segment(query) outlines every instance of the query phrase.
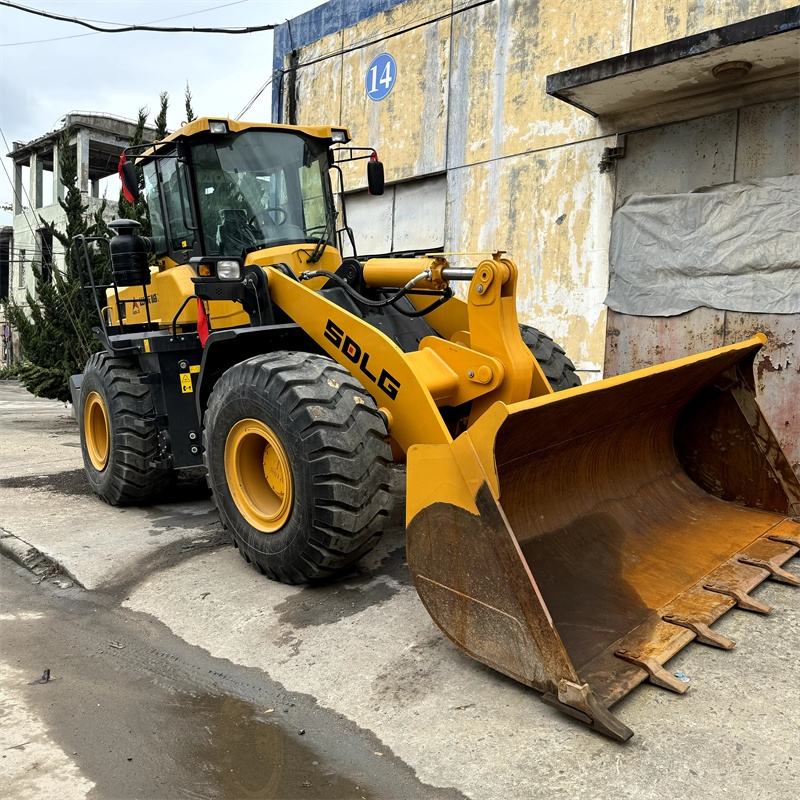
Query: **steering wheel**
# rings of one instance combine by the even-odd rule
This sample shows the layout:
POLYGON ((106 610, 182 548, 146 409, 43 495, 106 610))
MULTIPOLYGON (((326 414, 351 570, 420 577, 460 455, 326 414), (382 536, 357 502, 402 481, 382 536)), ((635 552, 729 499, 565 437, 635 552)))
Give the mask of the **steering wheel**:
POLYGON ((257 212, 250 218, 249 223, 251 225, 257 221, 264 220, 275 226, 281 226, 286 222, 288 215, 285 209, 281 207, 268 207, 257 212), (271 214, 277 213, 279 217, 277 221, 271 214))
POLYGON ((321 225, 311 226, 306 229, 307 234, 321 233, 325 233, 328 229, 328 224, 323 224, 321 225))

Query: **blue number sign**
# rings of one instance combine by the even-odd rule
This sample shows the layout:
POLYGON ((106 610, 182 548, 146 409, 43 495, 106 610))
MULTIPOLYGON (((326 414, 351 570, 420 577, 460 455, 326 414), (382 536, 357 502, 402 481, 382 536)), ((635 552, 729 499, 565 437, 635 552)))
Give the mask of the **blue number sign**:
POLYGON ((397 67, 394 59, 389 53, 381 53, 372 60, 365 77, 366 94, 371 99, 377 101, 384 99, 391 91, 396 81, 397 73, 397 67))

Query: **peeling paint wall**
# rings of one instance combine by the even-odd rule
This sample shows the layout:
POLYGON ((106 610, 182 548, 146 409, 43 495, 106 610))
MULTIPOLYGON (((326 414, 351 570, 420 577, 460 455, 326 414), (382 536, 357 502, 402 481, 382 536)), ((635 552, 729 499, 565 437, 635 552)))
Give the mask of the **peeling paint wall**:
MULTIPOLYGON (((370 144, 379 150, 388 182, 407 182, 444 172, 446 196, 441 238, 447 251, 507 250, 520 266, 520 317, 557 338, 578 366, 584 381, 602 376, 606 354, 606 309, 602 302, 607 288, 610 220, 620 189, 613 174, 601 174, 597 166, 605 146, 614 145, 614 130, 588 115, 545 94, 545 75, 794 5, 780 0, 514 0, 335 0, 299 19, 293 34, 312 43, 298 47, 297 112, 299 122, 335 122, 349 127, 355 144, 370 144), (374 102, 365 95, 365 75, 372 58, 387 51, 397 60, 398 79, 386 99, 374 102), (322 30, 316 42, 308 38, 312 22, 322 30)), ((785 174, 785 150, 792 143, 791 110, 773 108, 768 114, 785 118, 787 140, 760 147, 762 115, 742 109, 731 118, 742 130, 731 140, 725 114, 702 121, 676 141, 665 127, 652 131, 650 151, 667 146, 673 162, 683 164, 671 178, 676 187, 705 174, 711 184, 740 166, 741 155, 724 149, 732 140, 749 153, 755 174, 785 174), (694 153, 696 137, 707 147, 702 165, 683 160, 683 153, 694 153), (705 128, 723 137, 718 148, 705 128)), ((358 194, 350 222, 370 228, 360 237, 371 252, 395 240, 399 212, 411 234, 405 241, 415 250, 413 230, 427 224, 425 238, 431 239, 431 217, 424 204, 411 202, 390 210, 386 201, 358 194)), ((346 169, 347 188, 353 190, 366 184, 362 163, 346 169)), ((288 53, 286 32, 278 31, 276 39, 288 53)), ((632 143, 628 155, 635 162, 638 143, 632 143)), ((452 259, 473 263, 477 255, 452 259)))
POLYGON ((789 8, 796 5, 796 0, 639 0, 635 4, 634 14, 632 51, 741 21, 772 12, 789 8))
POLYGON ((448 173, 447 249, 473 252, 506 249, 519 265, 518 306, 521 319, 543 329, 561 343, 581 371, 598 375, 602 369, 604 346, 605 308, 602 302, 607 289, 609 222, 613 196, 613 177, 598 174, 597 167, 603 148, 612 142, 604 139, 451 169, 448 173))
POLYGON ((547 74, 626 52, 628 46, 631 0, 579 3, 568 0, 501 0, 471 8, 469 3, 460 3, 467 9, 453 17, 453 33, 450 94, 459 101, 451 104, 448 147, 449 167, 566 144, 597 135, 597 123, 591 116, 547 95, 544 89, 547 74))

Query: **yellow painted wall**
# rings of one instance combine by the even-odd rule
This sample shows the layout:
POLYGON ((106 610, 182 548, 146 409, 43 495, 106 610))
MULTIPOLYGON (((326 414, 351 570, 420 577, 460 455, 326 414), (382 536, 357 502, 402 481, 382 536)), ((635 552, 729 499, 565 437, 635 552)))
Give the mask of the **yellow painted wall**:
MULTIPOLYGON (((337 54, 298 71, 298 114, 300 122, 337 122, 350 128, 354 142, 378 148, 390 182, 447 171, 446 250, 506 249, 521 264, 520 316, 560 340, 587 380, 599 376, 603 367, 606 315, 602 301, 606 292, 608 240, 614 189, 613 176, 599 174, 598 165, 604 147, 614 143, 593 117, 546 95, 545 80, 548 74, 791 6, 793 2, 767 0, 501 0, 474 7, 470 0, 410 0, 300 50, 300 64, 337 54), (398 63, 398 81, 387 98, 377 102, 366 98, 364 83, 367 68, 375 54, 390 52, 398 63)), ((363 162, 347 170, 348 189, 365 185, 363 162)))
MULTIPOLYGON (((308 65, 296 71, 295 91, 297 99, 297 124, 340 124, 342 87, 341 81, 343 32, 339 31, 313 43, 302 49, 299 57, 300 63, 308 65)), ((288 106, 288 94, 290 83, 285 76, 283 87, 283 106, 285 110, 288 106)))
POLYGON ((637 0, 634 11, 633 33, 633 49, 640 49, 664 42, 734 23, 757 16, 789 8, 797 4, 796 0, 637 0))
MULTIPOLYGON (((354 142, 368 143, 379 146, 387 181, 400 180, 444 170, 446 151, 445 144, 448 98, 447 92, 450 22, 447 18, 392 37, 388 42, 381 40, 345 54, 343 65, 344 86, 353 88, 343 93, 342 116, 350 129, 354 142), (395 59, 399 76, 395 86, 385 99, 376 102, 366 97, 364 85, 365 75, 372 59, 387 49, 395 59)), ((440 0, 431 4, 414 0, 396 7, 393 21, 388 23, 388 30, 395 30, 400 16, 411 22, 434 6, 450 6, 440 0)), ((372 17, 346 31, 345 42, 374 38, 376 23, 372 17)), ((363 168, 355 174, 361 186, 365 184, 363 168)))
POLYGON ((541 328, 562 344, 581 370, 602 370, 604 348, 605 308, 602 302, 607 290, 608 221, 613 203, 613 176, 598 175, 596 167, 604 147, 612 143, 608 138, 564 148, 558 148, 451 170, 448 175, 448 227, 452 245, 467 251, 508 250, 520 268, 519 313, 522 320, 541 328))
POLYGON ((610 0, 595 2, 513 0, 509 2, 496 2, 466 10, 453 18, 453 48, 451 72, 451 93, 458 103, 451 100, 448 159, 451 166, 563 144, 598 134, 595 118, 545 94, 545 79, 548 74, 622 53, 627 50, 630 19, 630 0, 610 0))

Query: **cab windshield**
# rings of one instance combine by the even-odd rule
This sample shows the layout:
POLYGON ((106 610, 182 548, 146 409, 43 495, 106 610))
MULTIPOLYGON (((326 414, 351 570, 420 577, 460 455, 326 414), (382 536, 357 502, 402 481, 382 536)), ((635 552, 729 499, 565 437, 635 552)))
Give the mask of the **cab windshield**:
POLYGON ((192 159, 197 191, 201 227, 206 254, 237 256, 249 250, 282 244, 324 241, 333 245, 335 228, 327 180, 327 148, 325 144, 288 132, 251 130, 240 134, 219 136, 192 147, 192 159))

